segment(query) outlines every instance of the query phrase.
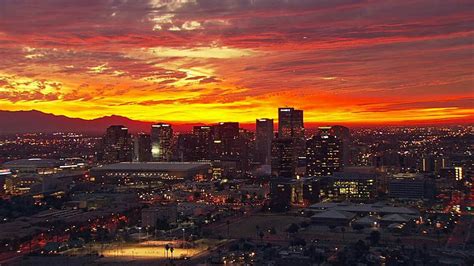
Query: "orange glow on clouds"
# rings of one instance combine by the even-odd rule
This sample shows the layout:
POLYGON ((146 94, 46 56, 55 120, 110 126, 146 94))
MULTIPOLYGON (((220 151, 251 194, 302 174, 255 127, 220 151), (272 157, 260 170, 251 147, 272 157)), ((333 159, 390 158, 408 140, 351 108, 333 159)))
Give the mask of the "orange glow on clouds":
POLYGON ((369 3, 301 1, 252 1, 207 3, 207 1, 124 1, 114 4, 100 1, 85 4, 80 1, 59 3, 48 2, 34 3, 12 1, 3 4, 0 19, 0 110, 39 110, 45 112, 89 119, 110 115, 118 115, 145 121, 206 122, 230 121, 251 122, 260 117, 277 117, 276 108, 280 106, 294 106, 305 110, 305 122, 392 123, 439 121, 471 121, 474 116, 473 72, 473 26, 472 1, 441 2, 434 6, 431 1, 404 1, 369 3))

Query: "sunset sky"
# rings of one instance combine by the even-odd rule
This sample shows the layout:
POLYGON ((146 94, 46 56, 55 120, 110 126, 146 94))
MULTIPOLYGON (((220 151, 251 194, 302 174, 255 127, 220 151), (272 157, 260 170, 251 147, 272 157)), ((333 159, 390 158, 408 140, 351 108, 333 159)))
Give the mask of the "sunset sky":
POLYGON ((0 0, 0 110, 38 110, 49 113, 90 119, 108 115, 118 115, 145 121, 204 122, 232 121, 250 122, 259 117, 276 117, 278 106, 292 106, 305 110, 305 122, 395 123, 449 120, 474 121, 474 2, 441 0, 407 1, 266 0, 228 1, 224 0, 142 1, 111 0, 41 1, 0 0))

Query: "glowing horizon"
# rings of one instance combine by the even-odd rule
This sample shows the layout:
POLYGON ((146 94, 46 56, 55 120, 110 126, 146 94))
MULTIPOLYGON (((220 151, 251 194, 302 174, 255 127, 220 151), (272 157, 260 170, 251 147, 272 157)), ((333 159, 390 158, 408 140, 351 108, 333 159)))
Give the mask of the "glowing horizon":
POLYGON ((277 107, 292 106, 305 111, 305 122, 363 123, 409 123, 447 121, 474 121, 473 28, 473 4, 469 1, 447 2, 407 1, 364 3, 321 1, 180 1, 122 1, 111 4, 107 1, 24 2, 16 1, 1 3, 0 13, 0 110, 34 110, 76 118, 91 119, 112 115, 118 115, 141 121, 171 121, 181 123, 213 123, 224 121, 251 123, 262 117, 277 118, 277 107))

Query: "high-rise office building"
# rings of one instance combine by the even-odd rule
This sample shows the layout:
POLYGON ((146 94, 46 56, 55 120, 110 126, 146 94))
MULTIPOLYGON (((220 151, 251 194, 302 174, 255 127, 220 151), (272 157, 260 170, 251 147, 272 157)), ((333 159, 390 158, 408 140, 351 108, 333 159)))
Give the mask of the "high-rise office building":
POLYGON ((290 138, 278 138, 273 140, 272 145, 272 159, 271 164, 272 172, 272 176, 282 178, 294 178, 295 176, 297 164, 297 157, 294 143, 295 143, 294 139, 290 138))
POLYGON ((350 148, 351 144, 351 136, 349 128, 343 126, 337 125, 333 126, 332 125, 330 131, 329 129, 329 134, 335 136, 341 140, 342 146, 342 162, 343 166, 348 166, 352 165, 351 158, 350 148))
POLYGON ((182 162, 195 161, 201 160, 203 158, 198 157, 196 152, 197 146, 198 148, 197 141, 197 137, 193 134, 179 134, 177 141, 176 148, 176 153, 174 157, 177 160, 182 162))
POLYGON ((279 138, 304 138, 304 130, 303 115, 303 111, 292 108, 278 108, 278 124, 279 122, 278 128, 279 138))
POLYGON ((255 143, 256 157, 257 161, 263 164, 271 164, 271 152, 272 142, 274 135, 274 130, 273 119, 262 118, 256 120, 256 138, 255 143))
POLYGON ((213 140, 213 128, 210 126, 194 126, 193 129, 193 135, 195 136, 196 140, 196 144, 194 153, 194 157, 198 160, 207 160, 211 159, 211 148, 213 140))
POLYGON ((134 161, 142 162, 146 162, 151 161, 151 138, 149 134, 143 133, 139 133, 135 136, 134 143, 134 161))
POLYGON ((128 132, 128 128, 127 128, 122 125, 114 125, 107 128, 106 133, 103 139, 103 161, 106 163, 111 163, 128 161, 132 161, 132 140, 131 136, 128 132))
POLYGON ((240 155, 239 136, 239 122, 222 122, 213 126, 213 147, 214 159, 227 160, 233 160, 240 155))
POLYGON ((331 175, 335 172, 341 171, 343 167, 342 159, 342 140, 337 137, 337 136, 330 134, 330 127, 319 127, 320 132, 307 141, 307 152, 306 157, 307 163, 306 170, 307 176, 326 176, 331 175))
POLYGON ((173 130, 171 125, 166 123, 158 123, 152 125, 151 132, 151 145, 152 161, 169 161, 171 157, 172 153, 173 130))
POLYGON ((305 156, 305 140, 303 116, 303 110, 299 110, 292 108, 278 108, 278 138, 290 138, 294 139, 295 149, 297 156, 305 156))

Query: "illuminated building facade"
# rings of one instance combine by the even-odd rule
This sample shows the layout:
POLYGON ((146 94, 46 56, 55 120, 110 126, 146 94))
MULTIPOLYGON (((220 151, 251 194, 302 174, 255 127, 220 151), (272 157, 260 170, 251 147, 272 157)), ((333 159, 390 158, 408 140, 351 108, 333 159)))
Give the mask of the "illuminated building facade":
POLYGON ((142 133, 138 133, 134 140, 134 161, 142 162, 146 162, 151 161, 151 138, 149 134, 142 133))
POLYGON ((329 190, 327 194, 329 198, 341 200, 368 201, 374 199, 376 195, 376 179, 375 175, 371 174, 366 174, 354 172, 337 172, 329 177, 329 190))
POLYGON ((212 159, 229 160, 233 160, 240 155, 239 130, 239 122, 222 122, 213 126, 213 142, 212 142, 214 158, 212 159))
POLYGON ((277 177, 290 179, 296 177, 297 159, 296 150, 294 145, 295 141, 291 138, 278 138, 273 140, 272 145, 272 161, 271 159, 272 176, 277 177))
POLYGON ((448 167, 448 159, 445 157, 441 156, 427 155, 423 155, 421 159, 421 161, 419 165, 419 169, 421 172, 430 173, 432 172, 437 173, 442 169, 448 167))
POLYGON ((283 108, 278 108, 278 138, 290 138, 294 139, 295 151, 297 156, 304 157, 305 153, 305 133, 303 115, 303 110, 299 110, 292 108, 283 108))
POLYGON ((298 180, 292 179, 282 178, 279 178, 271 180, 270 185, 270 208, 276 211, 280 211, 287 210, 291 205, 306 206, 316 203, 320 201, 320 193, 319 180, 311 178, 303 178, 298 180))
POLYGON ((8 181, 11 180, 12 174, 12 172, 8 169, 0 169, 0 198, 4 196, 8 193, 8 181))
POLYGON ((308 177, 319 176, 328 176, 343 169, 343 162, 342 141, 336 136, 329 133, 330 127, 320 127, 320 132, 308 140, 306 146, 307 146, 306 161, 307 162, 306 169, 306 173, 308 177))
POLYGON ((151 149, 152 161, 168 161, 171 159, 172 151, 173 134, 173 130, 171 125, 166 123, 158 123, 152 125, 151 132, 151 149))
POLYGON ((454 166, 456 167, 449 167, 441 168, 439 172, 439 176, 440 178, 444 178, 448 180, 455 181, 459 181, 463 179, 464 177, 464 172, 462 167, 454 166))
POLYGON ((196 160, 207 160, 211 159, 211 148, 213 141, 213 128, 210 126, 194 126, 193 129, 193 134, 195 138, 196 143, 195 145, 194 156, 196 160))
POLYGON ((330 129, 329 130, 329 135, 335 136, 339 139, 341 140, 342 148, 341 146, 342 160, 342 164, 344 167, 347 166, 352 165, 351 158, 351 152, 350 154, 351 146, 351 136, 349 128, 343 126, 337 125, 333 126, 332 125, 330 129))
POLYGON ((129 133, 127 128, 121 125, 114 125, 107 128, 106 134, 103 139, 104 150, 103 151, 103 161, 106 163, 111 163, 128 161, 132 161, 132 139, 129 133))
POLYGON ((182 182, 186 180, 203 179, 207 179, 211 177, 211 166, 209 163, 189 162, 124 162, 122 163, 110 164, 92 168, 90 172, 91 180, 97 183, 106 184, 137 185, 146 185, 166 183, 175 183, 182 182))

